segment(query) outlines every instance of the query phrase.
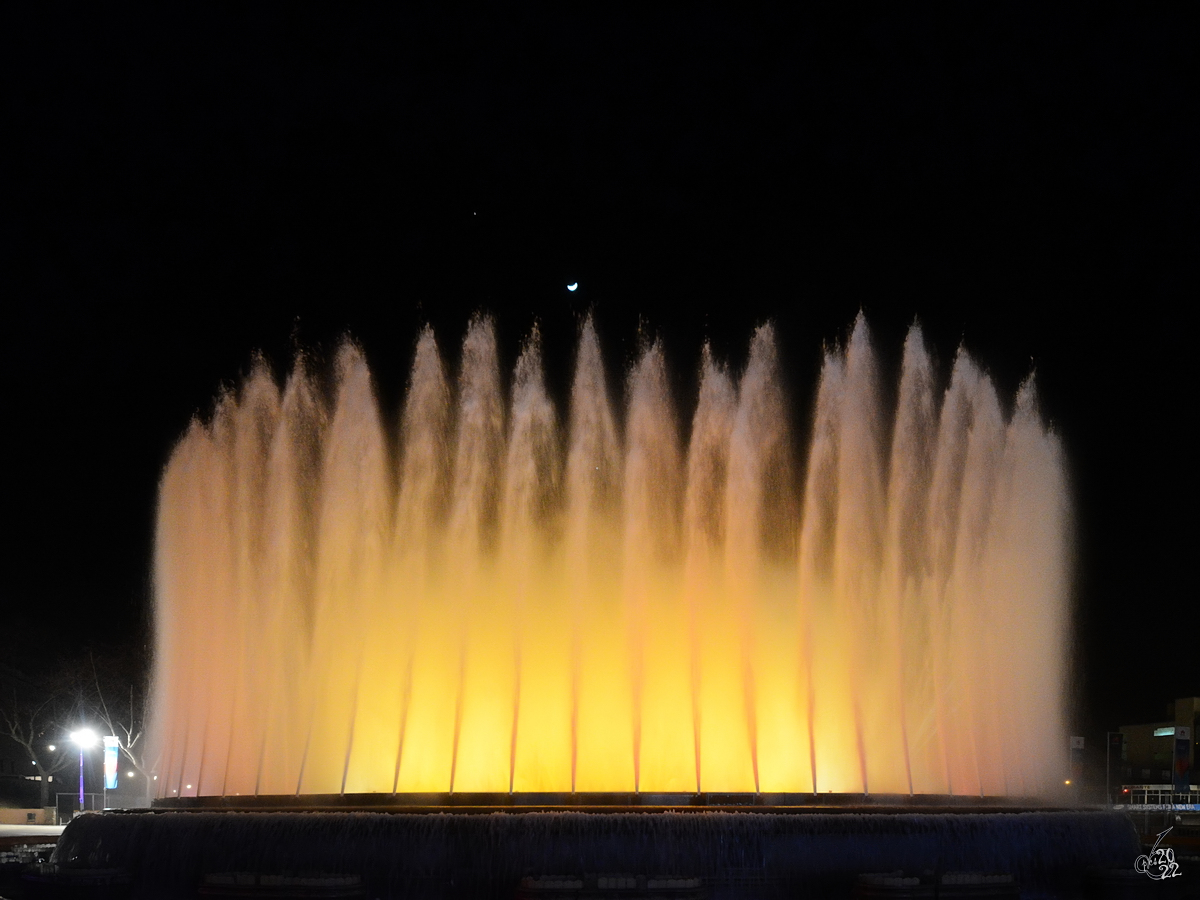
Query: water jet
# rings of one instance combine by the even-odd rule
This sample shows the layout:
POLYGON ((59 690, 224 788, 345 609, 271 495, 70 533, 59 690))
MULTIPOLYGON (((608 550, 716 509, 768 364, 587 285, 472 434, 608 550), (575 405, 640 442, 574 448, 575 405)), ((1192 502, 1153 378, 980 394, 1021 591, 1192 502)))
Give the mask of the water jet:
POLYGON ((582 327, 568 409, 562 416, 546 392, 536 332, 520 354, 506 398, 492 322, 477 318, 466 332, 457 379, 451 380, 431 330, 419 337, 396 439, 386 437, 366 361, 353 343, 339 351, 334 397, 327 405, 301 356, 281 392, 263 363, 182 438, 162 476, 155 575, 158 638, 154 698, 159 797, 341 794, 674 792, 1044 795, 1059 781, 1067 620, 1067 500, 1061 447, 1039 418, 1032 383, 1023 384, 1008 414, 987 375, 962 351, 939 398, 931 357, 916 326, 906 340, 895 412, 885 411, 868 327, 861 315, 845 345, 826 352, 804 471, 797 465, 772 327, 758 328, 739 378, 705 351, 690 426, 682 427, 661 345, 649 344, 627 374, 623 405, 615 404, 591 320, 582 327))

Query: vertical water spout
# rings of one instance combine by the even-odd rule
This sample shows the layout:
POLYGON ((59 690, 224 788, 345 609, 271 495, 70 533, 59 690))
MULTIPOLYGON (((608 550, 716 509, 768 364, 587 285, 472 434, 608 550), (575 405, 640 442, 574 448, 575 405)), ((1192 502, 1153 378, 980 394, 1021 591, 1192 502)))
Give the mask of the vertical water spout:
MULTIPOLYGON (((878 579, 881 561, 884 508, 882 428, 875 359, 865 318, 860 311, 844 353, 844 371, 840 401, 837 412, 839 434, 833 567, 833 589, 836 602, 848 611, 853 631, 846 636, 850 647, 850 676, 849 691, 862 792, 870 792, 866 703, 881 692, 873 663, 879 641, 878 579)), ((886 747, 888 731, 881 728, 880 733, 871 735, 870 746, 886 747)), ((886 712, 871 710, 871 722, 881 726, 886 719, 886 712)))
POLYGON ((704 709, 715 704, 720 686, 709 682, 721 678, 722 666, 714 659, 721 649, 723 629, 710 613, 720 595, 721 557, 725 542, 725 502, 730 440, 736 408, 736 396, 726 368, 715 361, 707 343, 702 353, 699 395, 688 446, 686 486, 684 501, 683 538, 686 547, 684 585, 688 606, 692 726, 696 792, 703 789, 703 737, 705 725, 704 709))
POLYGON ((914 739, 918 740, 917 760, 928 758, 929 728, 923 722, 914 727, 909 716, 932 705, 932 687, 919 662, 928 653, 929 637, 921 601, 923 581, 930 566, 924 539, 933 441, 936 424, 932 363, 919 326, 914 323, 905 340, 889 469, 887 511, 881 591, 884 602, 884 671, 893 670, 899 715, 901 743, 908 793, 916 793, 916 784, 929 791, 935 775, 922 765, 914 776, 914 739))
POLYGON ((626 425, 626 450, 623 473, 622 546, 624 597, 631 684, 631 747, 635 790, 671 788, 678 761, 688 750, 677 693, 687 684, 687 673, 678 663, 676 629, 681 625, 667 585, 666 574, 676 563, 679 551, 678 521, 682 482, 682 456, 662 345, 656 341, 647 348, 629 373, 626 425))
POLYGON ((737 406, 731 429, 725 504, 725 567, 730 589, 740 655, 738 677, 742 685, 744 719, 754 791, 760 791, 758 702, 754 668, 756 600, 761 591, 766 550, 793 530, 786 406, 782 391, 773 326, 768 324, 757 328, 751 343, 749 359, 739 385, 737 406))
POLYGON ((392 483, 389 473, 380 418, 370 374, 360 348, 348 341, 338 350, 336 399, 324 446, 321 473, 322 488, 318 516, 313 655, 315 707, 310 725, 311 747, 305 765, 304 786, 308 792, 336 792, 344 776, 346 758, 356 743, 374 747, 391 731, 392 723, 357 714, 361 691, 371 692, 380 650, 372 635, 372 599, 381 589, 386 548, 390 545, 392 483), (354 730, 366 728, 364 740, 355 743, 354 730))
POLYGON ((260 706, 264 710, 255 793, 282 794, 299 784, 299 754, 306 741, 308 705, 304 699, 313 694, 310 678, 312 642, 315 614, 314 573, 317 500, 320 488, 320 464, 326 417, 303 355, 298 355, 286 384, 268 456, 264 510, 264 539, 263 580, 259 602, 264 609, 259 641, 266 657, 278 664, 260 667, 260 706))
MULTIPOLYGON (((504 466, 500 518, 500 551, 503 582, 512 593, 511 606, 506 612, 512 626, 513 683, 509 741, 508 792, 515 790, 521 722, 526 713, 521 704, 525 665, 533 667, 529 715, 535 717, 535 726, 556 718, 557 707, 546 685, 539 683, 538 674, 552 669, 556 661, 548 646, 552 641, 526 640, 526 635, 552 616, 554 610, 538 609, 542 585, 535 576, 544 566, 559 495, 561 454, 556 411, 545 389, 539 331, 535 328, 525 345, 514 369, 508 440, 504 466)), ((536 752, 545 752, 551 739, 544 726, 536 730, 534 739, 542 743, 536 752)))
MULTIPOLYGON (((270 589, 267 566, 268 536, 265 517, 269 472, 269 452, 280 415, 280 396, 272 374, 262 358, 257 359, 242 389, 232 418, 233 442, 230 466, 232 495, 230 508, 235 590, 233 617, 235 623, 234 644, 230 649, 238 659, 252 655, 270 623, 264 600, 270 589)), ((230 706, 231 731, 223 767, 222 795, 251 793, 256 779, 254 748, 261 743, 264 719, 262 711, 268 708, 266 676, 258 667, 233 666, 235 678, 230 706)))
POLYGON ((473 319, 464 338, 460 374, 450 507, 446 540, 458 578, 451 595, 458 614, 458 668, 449 789, 454 792, 462 767, 463 731, 477 729, 487 743, 473 742, 468 745, 480 754, 470 761, 470 780, 485 778, 487 746, 494 743, 496 735, 490 733, 488 710, 466 704, 473 692, 468 681, 484 684, 496 677, 494 673, 473 667, 473 656, 482 656, 479 641, 487 642, 488 636, 472 632, 469 599, 484 595, 484 555, 495 539, 495 520, 503 442, 504 419, 494 322, 488 317, 473 319))
POLYGON ((451 388, 433 330, 428 325, 421 330, 416 343, 400 421, 397 495, 392 549, 389 562, 390 588, 380 611, 383 628, 392 634, 402 672, 393 733, 396 747, 392 769, 392 789, 395 794, 404 783, 416 790, 436 787, 449 767, 439 765, 440 710, 448 703, 439 657, 445 650, 440 640, 443 632, 443 604, 437 588, 438 551, 449 503, 453 405, 451 388), (426 738, 416 754, 405 753, 410 721, 426 738))
POLYGON ((841 355, 826 350, 819 383, 810 442, 798 552, 798 599, 799 603, 802 689, 806 696, 813 792, 829 783, 844 791, 844 773, 833 769, 838 761, 853 758, 853 753, 839 738, 844 731, 845 707, 850 702, 841 688, 848 679, 838 665, 845 650, 845 637, 839 630, 832 588, 839 443, 837 416, 845 370, 841 355), (822 694, 817 695, 817 684, 827 686, 822 694))
MULTIPOLYGON (((592 760, 581 758, 581 750, 591 742, 594 732, 597 744, 606 745, 613 734, 612 723, 590 714, 601 698, 591 696, 597 687, 587 680, 592 654, 609 648, 598 646, 584 647, 583 632, 589 602, 601 603, 612 573, 614 522, 619 506, 620 450, 597 333, 590 315, 582 326, 577 350, 570 402, 569 434, 564 486, 566 509, 564 544, 569 602, 571 610, 571 703, 570 716, 571 792, 575 792, 584 774, 592 784, 602 784, 601 772, 592 780, 592 760)), ((591 641, 595 645, 598 636, 592 634, 591 641)))

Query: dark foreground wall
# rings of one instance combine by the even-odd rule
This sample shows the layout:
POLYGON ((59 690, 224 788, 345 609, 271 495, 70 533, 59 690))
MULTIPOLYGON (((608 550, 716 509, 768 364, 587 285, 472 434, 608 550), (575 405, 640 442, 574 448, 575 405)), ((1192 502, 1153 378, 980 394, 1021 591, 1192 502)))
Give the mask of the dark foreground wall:
POLYGON ((856 874, 871 872, 965 871, 1013 874, 1025 896, 1076 896, 1085 872, 1091 867, 1130 867, 1139 851, 1132 824, 1120 814, 1093 812, 1043 812, 924 814, 709 812, 610 813, 562 812, 455 814, 165 812, 82 816, 71 823, 60 839, 53 859, 63 867, 124 869, 132 875, 135 897, 194 897, 205 873, 231 872, 360 874, 371 897, 512 897, 522 875, 621 873, 705 878, 711 896, 850 896, 856 874))

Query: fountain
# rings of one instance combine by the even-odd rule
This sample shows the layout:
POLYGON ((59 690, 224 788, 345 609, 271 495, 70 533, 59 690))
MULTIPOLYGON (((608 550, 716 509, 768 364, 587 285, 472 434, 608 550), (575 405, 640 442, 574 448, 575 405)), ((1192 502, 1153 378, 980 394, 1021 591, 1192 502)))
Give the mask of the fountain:
POLYGON ((1039 419, 1032 382, 1022 386, 1008 415, 987 375, 961 351, 940 397, 928 349, 916 325, 906 338, 894 416, 885 410, 867 324, 860 315, 846 344, 826 352, 804 476, 797 465, 771 325, 757 329, 739 378, 704 350, 691 424, 681 422, 660 344, 649 344, 629 371, 619 416, 590 319, 581 329, 568 411, 560 415, 545 389, 536 330, 519 355, 506 401, 492 323, 477 317, 467 331, 454 384, 430 330, 419 336, 396 441, 385 434, 366 362, 352 342, 340 348, 333 400, 327 406, 302 355, 281 391, 263 362, 180 440, 162 478, 155 573, 158 640, 154 699, 159 797, 345 794, 669 792, 1040 795, 1059 782, 1064 730, 1068 505, 1060 444, 1039 419))
POLYGON ((158 640, 154 682, 155 812, 82 817, 65 831, 54 857, 64 873, 106 867, 129 873, 136 897, 277 894, 283 884, 329 885, 374 896, 849 896, 858 875, 861 896, 1076 895, 1088 866, 1130 866, 1138 848, 1132 826, 1120 815, 1046 808, 1063 766, 1069 510, 1061 445, 1040 419, 1031 380, 1006 409, 986 374, 961 350, 942 389, 919 328, 909 331, 890 413, 866 323, 860 315, 845 345, 826 350, 805 466, 798 465, 772 327, 759 327, 737 377, 704 348, 690 422, 681 421, 661 345, 649 343, 628 371, 619 414, 591 320, 581 326, 568 409, 558 410, 545 386, 537 331, 527 339, 505 392, 492 322, 478 317, 468 327, 454 381, 428 328, 419 338, 396 435, 387 435, 363 353, 343 344, 328 392, 301 353, 282 390, 262 361, 179 441, 161 479, 155 577, 158 640))

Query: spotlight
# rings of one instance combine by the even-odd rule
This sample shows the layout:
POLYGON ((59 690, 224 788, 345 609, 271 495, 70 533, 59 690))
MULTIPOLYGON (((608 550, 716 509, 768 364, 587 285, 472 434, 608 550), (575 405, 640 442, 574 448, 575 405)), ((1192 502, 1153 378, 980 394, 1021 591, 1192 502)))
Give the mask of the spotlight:
POLYGON ((75 731, 70 734, 70 740, 82 749, 88 749, 96 745, 99 739, 94 731, 88 728, 84 728, 75 731))

